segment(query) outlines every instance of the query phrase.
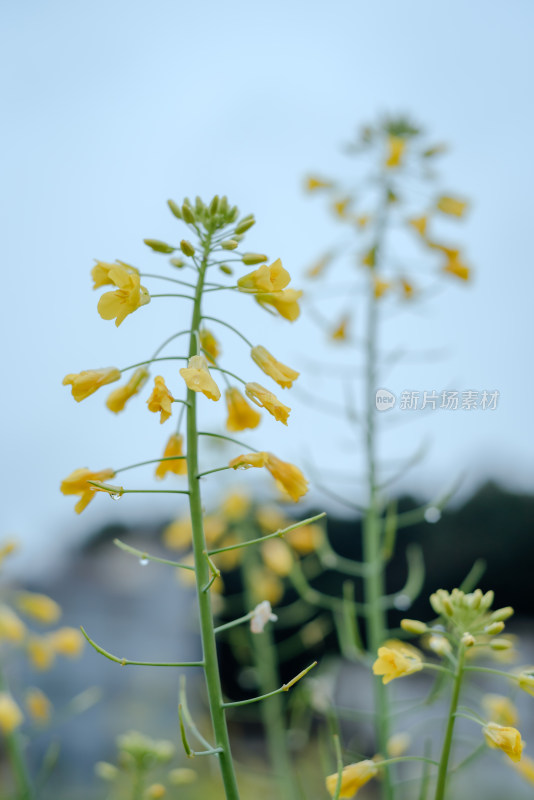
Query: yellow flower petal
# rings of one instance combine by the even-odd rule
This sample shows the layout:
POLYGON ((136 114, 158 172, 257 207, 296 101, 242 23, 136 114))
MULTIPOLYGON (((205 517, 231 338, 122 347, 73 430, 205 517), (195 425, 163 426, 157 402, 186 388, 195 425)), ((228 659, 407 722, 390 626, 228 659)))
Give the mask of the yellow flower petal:
POLYGON ((281 260, 277 259, 273 264, 269 265, 264 264, 256 270, 244 276, 237 281, 239 289, 243 291, 268 293, 273 292, 279 292, 284 289, 290 281, 290 274, 283 268, 281 260))
POLYGON ((258 383, 253 382, 245 384, 245 392, 248 398, 253 401, 256 405, 266 408, 276 419, 286 425, 291 409, 280 402, 276 396, 258 383))
POLYGON ((443 271, 453 275, 458 278, 465 281, 469 280, 470 275, 470 271, 468 267, 462 262, 457 258, 451 258, 443 268, 443 271))
POLYGON ((191 544, 192 540, 192 527, 190 517, 187 516, 172 522, 163 530, 163 542, 166 547, 179 550, 188 548, 191 544))
POLYGON ((130 273, 139 275, 139 271, 134 267, 130 265, 97 261, 95 266, 90 272, 94 282, 93 290, 105 285, 112 285, 115 283, 110 276, 110 270, 116 269, 118 267, 124 269, 130 273))
POLYGON ((482 706, 487 716, 496 723, 503 725, 513 725, 517 723, 518 719, 518 713, 517 708, 511 700, 505 696, 491 693, 487 693, 482 698, 482 706))
POLYGON ((381 280, 377 277, 374 277, 374 295, 375 299, 380 299, 391 286, 391 282, 381 280))
POLYGON ((123 410, 128 400, 139 392, 145 384, 149 377, 149 373, 145 366, 136 369, 130 379, 125 385, 114 390, 108 397, 106 401, 106 405, 111 412, 118 413, 123 410))
POLYGON ((189 389, 196 392, 201 392, 209 399, 216 401, 221 397, 220 390, 210 374, 206 360, 203 355, 197 355, 190 358, 188 363, 188 367, 180 369, 180 373, 189 389))
POLYGON ((261 420, 261 414, 251 407, 238 389, 234 387, 230 387, 226 391, 225 395, 228 413, 226 424, 227 429, 232 432, 241 431, 248 428, 252 429, 257 427, 261 420))
POLYGON ((290 574, 293 566, 293 559, 287 545, 279 539, 269 539, 261 544, 261 553, 264 564, 277 575, 284 577, 290 574))
POLYGON ((0 691, 0 728, 4 734, 11 734, 16 728, 20 726, 23 720, 23 715, 19 707, 9 692, 5 691, 0 691))
POLYGON ((294 465, 279 459, 271 453, 267 453, 267 460, 265 465, 281 489, 290 496, 295 503, 308 492, 308 482, 302 472, 294 465))
POLYGON ((15 602, 19 610, 27 616, 43 624, 53 624, 60 618, 62 611, 58 603, 46 595, 42 594, 26 592, 21 592, 16 595, 15 602))
POLYGON ((26 627, 23 622, 13 610, 8 605, 0 605, 0 642, 3 640, 15 643, 21 643, 25 637, 26 633, 26 627))
POLYGON ((350 321, 350 315, 344 315, 339 321, 336 327, 331 334, 331 339, 335 341, 346 341, 348 337, 347 330, 348 325, 350 321))
POLYGON ((406 145, 405 139, 397 136, 388 136, 388 154, 384 165, 388 168, 397 168, 401 163, 406 145))
POLYGON ((437 199, 436 207, 443 213, 459 217, 463 216, 468 206, 467 202, 448 196, 442 196, 437 199))
POLYGON ((160 412, 160 423, 164 422, 171 416, 173 397, 169 391, 162 376, 156 376, 154 383, 154 388, 150 396, 147 401, 148 410, 154 413, 160 412))
POLYGON ((66 478, 62 482, 60 488, 61 492, 65 495, 80 495, 80 499, 75 506, 76 513, 81 513, 93 498, 98 489, 87 482, 90 480, 104 482, 109 479, 114 477, 115 473, 112 469, 106 469, 98 471, 92 471, 86 468, 81 468, 74 471, 66 478))
POLYGON ((106 320, 115 319, 115 326, 119 326, 129 314, 133 313, 136 309, 150 302, 150 295, 147 289, 140 284, 140 278, 138 273, 130 271, 121 265, 116 265, 107 272, 111 283, 118 287, 116 291, 104 293, 100 298, 97 306, 100 316, 106 320))
POLYGON ((492 748, 501 749, 512 761, 516 762, 520 761, 524 743, 518 730, 512 727, 502 726, 494 722, 489 722, 483 729, 487 744, 492 748))
POLYGON ((78 403, 95 392, 104 385, 119 380, 121 376, 120 369, 113 367, 83 371, 77 374, 68 374, 64 377, 62 385, 72 385, 71 394, 78 403))
POLYGON ((400 649, 394 649, 390 647, 380 647, 378 650, 378 658, 373 665, 373 673, 376 675, 381 675, 383 683, 386 684, 396 678, 406 676, 422 669, 422 662, 419 656, 415 657, 409 652, 401 652, 400 649))
POLYGON ((255 299, 262 307, 271 306, 284 318, 290 321, 294 321, 300 316, 300 309, 298 301, 302 295, 302 290, 287 289, 287 290, 270 293, 260 293, 256 294, 255 299))
POLYGON ((527 756, 522 756, 521 761, 518 763, 514 764, 515 768, 524 779, 529 783, 534 785, 534 760, 527 756))
MULTIPOLYGON (((371 760, 364 760, 357 763, 346 766, 342 772, 340 798, 352 798, 362 786, 377 775, 378 771, 376 764, 371 760)), ((326 778, 326 787, 332 798, 335 794, 338 778, 338 774, 334 773, 326 778)))
POLYGON ((230 461, 228 466, 236 469, 261 468, 265 466, 267 462, 268 453, 264 452, 259 452, 257 453, 243 454, 232 459, 230 461))
MULTIPOLYGON (((179 475, 187 475, 187 462, 185 458, 176 458, 172 460, 164 460, 160 462, 156 468, 155 473, 156 478, 162 479, 170 472, 179 475)), ((183 437, 179 434, 172 434, 169 438, 166 445, 163 456, 164 459, 175 457, 183 456, 183 437)))
POLYGON ((278 361, 262 346, 254 346, 251 351, 251 357, 264 373, 270 377, 283 388, 290 388, 299 375, 298 372, 278 361))
POLYGON ((213 334, 207 329, 204 328, 199 331, 200 346, 209 361, 215 363, 221 352, 219 343, 213 334))
POLYGON ((306 191, 311 192, 322 189, 330 188, 333 184, 331 181, 325 180, 313 175, 307 178, 305 182, 305 187, 306 191))
POLYGON ((335 200, 332 206, 335 214, 342 219, 347 218, 347 209, 353 199, 350 197, 346 197, 336 201, 335 200))
POLYGON ((26 643, 26 648, 29 660, 34 668, 41 671, 49 669, 53 665, 55 658, 55 653, 47 637, 43 637, 31 636, 26 643))
POLYGON ((56 654, 62 655, 71 658, 79 657, 85 645, 85 640, 82 634, 78 629, 70 627, 62 627, 48 634, 48 640, 50 645, 56 654))
POLYGON ((52 709, 52 705, 50 701, 40 689, 32 687, 27 690, 25 697, 25 703, 29 714, 32 719, 40 723, 46 723, 50 718, 52 709))
POLYGON ((428 222, 428 218, 425 214, 424 216, 409 219, 408 222, 419 234, 421 237, 425 237, 428 222))

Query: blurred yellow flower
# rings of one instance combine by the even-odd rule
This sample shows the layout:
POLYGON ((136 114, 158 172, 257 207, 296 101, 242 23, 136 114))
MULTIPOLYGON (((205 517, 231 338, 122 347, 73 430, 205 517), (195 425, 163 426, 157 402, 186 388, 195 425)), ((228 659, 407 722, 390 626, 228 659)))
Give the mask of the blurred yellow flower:
POLYGON ((239 521, 245 517, 249 511, 251 506, 251 501, 248 495, 242 492, 237 491, 233 491, 226 495, 221 505, 221 512, 228 521, 233 522, 239 521))
POLYGON ((386 684, 396 678, 406 676, 422 669, 422 662, 419 655, 415 656, 411 652, 414 648, 394 648, 382 646, 378 650, 378 658, 373 665, 373 674, 382 676, 383 683, 386 684))
POLYGON ((203 527, 205 539, 208 544, 212 545, 216 543, 224 533, 226 529, 225 521, 217 514, 204 515, 203 522, 203 527))
POLYGON ((391 286, 390 282, 382 280, 375 276, 373 281, 374 289, 374 295, 375 299, 380 299, 391 286))
POLYGON ((507 696, 489 693, 482 696, 482 706, 487 717, 501 725, 513 725, 517 723, 518 719, 518 712, 516 707, 512 701, 507 696))
POLYGON ((301 555, 305 555, 315 551, 320 547, 324 536, 321 526, 316 524, 310 524, 297 528, 287 533, 284 538, 287 542, 295 551, 301 555))
POLYGON ((530 784, 534 785, 534 760, 527 756, 522 756, 520 762, 514 764, 515 768, 522 777, 530 784))
POLYGON ((139 271, 134 267, 126 264, 112 263, 97 261, 95 266, 92 268, 91 273, 94 283, 93 289, 99 288, 105 285, 112 285, 116 282, 109 275, 110 271, 117 268, 126 270, 127 273, 139 275, 139 271))
POLYGON ((288 520, 287 516, 275 505, 263 505, 258 508, 256 512, 256 519, 263 532, 271 533, 284 528, 290 525, 292 521, 288 520))
POLYGON ((399 757, 405 754, 411 745, 412 738, 408 732, 400 732, 393 735, 387 740, 387 753, 390 758, 394 758, 399 757))
POLYGON ((521 671, 518 676, 518 683, 519 687, 534 697, 534 668, 521 671))
POLYGON ((267 600, 273 607, 280 601, 284 594, 284 585, 280 578, 264 567, 255 567, 251 572, 251 586, 254 602, 259 603, 267 600))
POLYGON ((443 213, 459 217, 463 216, 467 208, 468 204, 466 201, 462 201, 452 197, 446 196, 442 196, 437 199, 436 207, 443 213))
POLYGON ((305 187, 306 191, 311 192, 318 190, 332 187, 333 183, 330 181, 322 179, 316 176, 311 175, 307 177, 305 181, 305 187))
POLYGON ((279 292, 285 288, 290 281, 290 274, 283 268, 281 260, 278 259, 270 265, 265 264, 254 271, 240 278, 237 282, 238 288, 243 291, 268 293, 275 292, 279 292))
POLYGON ((313 264, 306 272, 307 277, 312 278, 318 277, 326 268, 330 264, 332 260, 332 254, 328 253, 320 259, 313 264))
POLYGON ((171 523, 163 530, 163 542, 169 549, 184 549, 190 546, 192 541, 192 527, 190 517, 186 516, 171 523))
POLYGON ((0 607, 0 643, 3 639, 14 643, 18 643, 22 642, 26 634, 26 627, 23 622, 13 610, 9 606, 1 604, 0 607))
POLYGON ((308 492, 308 482, 301 471, 295 465, 281 460, 271 453, 267 453, 267 460, 265 465, 281 489, 289 495, 295 503, 308 492))
POLYGON ((27 592, 21 592, 16 595, 15 602, 18 609, 27 616, 41 623, 49 625, 55 623, 60 617, 62 612, 60 605, 47 595, 27 592))
POLYGON ((246 384, 245 388, 245 392, 248 398, 254 402, 258 406, 263 407, 279 421, 286 425, 291 409, 280 402, 275 395, 256 382, 251 382, 246 384))
POLYGON ((14 540, 7 540, 0 548, 0 566, 5 558, 12 554, 18 547, 18 543, 14 540))
POLYGON ((128 400, 142 389, 149 377, 149 373, 146 367, 138 367, 134 372, 129 380, 125 385, 113 390, 106 400, 106 405, 111 412, 118 413, 123 410, 128 400))
POLYGON ((207 361, 203 355, 197 355, 191 357, 188 362, 188 368, 180 368, 180 373, 189 389, 195 392, 201 392, 209 399, 216 401, 220 399, 221 395, 220 391, 216 383, 211 376, 208 367, 207 361))
POLYGON ((174 785, 183 785, 188 784, 194 782, 198 778, 198 774, 193 770, 189 768, 175 768, 169 772, 169 781, 174 785))
POLYGON ((40 723, 46 723, 50 718, 52 709, 52 705, 50 701, 40 689, 32 687, 27 690, 25 697, 25 704, 29 714, 32 719, 40 723))
POLYGON ((401 278, 400 281, 401 286, 404 298, 408 300, 412 298, 414 294, 414 287, 412 283, 405 278, 401 278))
POLYGON ((299 375, 298 372, 278 361, 262 346, 256 346, 251 349, 251 356, 254 362, 259 366, 262 371, 270 377, 283 388, 290 388, 299 375))
POLYGON ((80 495, 80 499, 75 506, 75 510, 78 514, 82 512, 93 498, 97 490, 94 486, 90 485, 87 481, 92 480, 102 482, 114 477, 115 473, 112 469, 106 469, 98 471, 92 471, 86 468, 75 469, 67 478, 62 481, 60 488, 61 492, 65 495, 80 495))
POLYGON ((156 376, 154 382, 154 388, 150 396, 147 401, 148 410, 154 413, 160 412, 160 423, 164 422, 171 416, 172 410, 172 403, 174 399, 168 389, 162 376, 156 376))
POLYGON ((72 385, 71 394, 78 403, 95 392, 104 385, 114 382, 120 379, 121 373, 119 369, 115 367, 109 367, 95 370, 87 370, 77 374, 67 374, 62 381, 62 385, 72 385))
POLYGON ((451 258, 446 264, 443 268, 443 271, 453 275, 465 281, 469 280, 470 275, 470 271, 468 267, 458 258, 451 258))
POLYGON ((200 346, 206 357, 211 362, 214 364, 221 352, 219 343, 213 334, 208 329, 204 328, 199 331, 200 346))
POLYGON ((264 564, 277 575, 284 577, 290 574, 293 566, 293 559, 287 545, 280 539, 269 539, 261 544, 261 553, 264 564))
POLYGON ((183 450, 183 437, 179 434, 171 434, 166 444, 163 456, 164 459, 174 459, 172 460, 164 460, 160 462, 156 468, 155 473, 156 478, 162 479, 170 472, 179 475, 187 475, 187 462, 185 458, 176 458, 184 455, 183 450))
POLYGON ((355 221, 358 227, 361 229, 365 228, 369 223, 371 219, 371 215, 359 215, 355 217, 355 221))
POLYGON ((290 321, 294 321, 300 316, 300 309, 298 301, 302 295, 302 291, 291 289, 270 293, 257 293, 255 299, 262 307, 271 306, 284 318, 290 321))
POLYGON ((350 321, 350 315, 346 314, 339 320, 338 324, 331 334, 331 339, 337 341, 346 341, 348 337, 347 330, 348 325, 350 321))
POLYGON ((428 218, 425 214, 424 216, 409 219, 408 222, 419 234, 422 238, 425 236, 428 223, 428 218))
POLYGON ((375 245, 371 249, 364 253, 361 259, 361 263, 365 266, 372 268, 374 268, 376 264, 376 257, 377 249, 375 245))
POLYGON ((261 420, 261 414, 251 407, 239 390, 235 387, 229 387, 225 393, 228 415, 226 426, 227 430, 232 431, 241 431, 248 428, 254 428, 258 426, 261 420))
POLYGON ((483 729, 487 744, 492 748, 501 749, 512 761, 516 762, 520 761, 524 743, 518 730, 512 727, 502 726, 494 722, 489 722, 483 729))
POLYGON ((53 664, 55 660, 55 653, 48 638, 43 636, 30 636, 26 644, 27 654, 29 659, 34 668, 41 671, 49 669, 53 664))
POLYGON ((98 304, 98 311, 101 317, 106 320, 116 319, 114 324, 118 327, 128 315, 140 307, 150 302, 150 296, 148 290, 140 284, 140 276, 135 272, 129 272, 124 266, 116 266, 109 270, 108 275, 111 282, 118 287, 116 291, 104 293, 100 298, 98 304))
MULTIPOLYGON (((376 764, 371 760, 365 760, 344 767, 342 773, 340 798, 351 798, 356 795, 357 791, 369 781, 377 775, 378 771, 376 764)), ((326 778, 326 789, 333 798, 335 794, 339 774, 335 773, 326 778)))
POLYGON ((164 785, 160 783, 154 783, 146 789, 145 796, 147 800, 160 800, 165 796, 167 791, 164 785))
POLYGON ((9 692, 5 691, 0 691, 0 728, 4 734, 11 734, 16 728, 20 726, 23 720, 23 715, 19 707, 9 692))
POLYGON ((79 656, 84 648, 85 640, 82 634, 78 629, 70 627, 63 627, 49 633, 48 638, 50 645, 56 654, 62 655, 71 658, 75 658, 79 656))
POLYGON ((343 219, 347 217, 347 209, 351 202, 352 198, 350 197, 346 197, 339 200, 334 201, 333 206, 334 213, 339 217, 343 219))
POLYGON ((401 163, 402 158, 405 151, 406 143, 403 138, 391 135, 388 138, 388 151, 387 158, 384 165, 388 168, 397 168, 401 163))

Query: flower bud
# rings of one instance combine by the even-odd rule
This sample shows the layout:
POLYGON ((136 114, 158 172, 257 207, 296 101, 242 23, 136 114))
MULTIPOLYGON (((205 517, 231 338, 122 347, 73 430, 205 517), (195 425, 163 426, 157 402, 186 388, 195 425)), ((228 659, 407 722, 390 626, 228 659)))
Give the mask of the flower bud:
POLYGON ((242 262, 246 265, 254 265, 262 263, 267 261, 269 259, 266 255, 254 253, 245 253, 242 257, 242 262))
POLYGON ((153 251, 163 253, 169 254, 174 252, 176 248, 173 247, 162 241, 153 239, 143 239, 144 243, 152 249, 153 251))
POLYGON ((222 264, 224 265, 219 265, 219 270, 222 272, 227 275, 233 275, 233 272, 232 268, 227 265, 222 264))
POLYGON ((512 643, 509 639, 501 638, 495 638, 490 644, 491 649, 498 651, 502 651, 510 649, 512 647, 512 643))
POLYGON ((510 606, 504 607, 496 610, 492 613, 490 619, 495 622, 502 621, 506 620, 513 615, 514 609, 510 606))
POLYGON ((421 621, 410 619, 402 619, 400 625, 402 629, 406 631, 417 635, 421 635, 427 632, 427 625, 421 621))
POLYGON ((182 219, 182 212, 180 208, 173 200, 169 199, 167 202, 170 209, 174 216, 179 219, 182 219))
POLYGON ((231 239, 229 240, 225 240, 221 242, 221 247, 226 250, 233 250, 237 248, 238 246, 238 241, 231 239))
POLYGON ((175 267, 179 269, 183 268, 185 266, 185 262, 181 259, 177 258, 170 258, 170 263, 175 267))
POLYGON ((498 621, 492 623, 484 628, 485 633, 489 635, 495 635, 499 633, 503 630, 505 626, 502 621, 498 621))
POLYGON ((252 227, 255 223, 255 219, 252 217, 245 217, 240 221, 236 227, 235 232, 238 234, 243 234, 252 227))
POLYGON ((189 204, 184 202, 181 210, 183 219, 187 224, 191 224, 195 223, 196 219, 194 213, 189 204))
POLYGON ((467 647, 471 647, 474 646, 475 642, 475 638, 470 632, 466 632, 462 635, 461 640, 462 644, 467 647))
POLYGON ((228 223, 233 223, 237 219, 239 211, 238 210, 237 206, 233 206, 230 210, 227 216, 227 219, 228 223))
POLYGON ((215 215, 218 211, 219 207, 219 199, 218 195, 215 195, 212 200, 209 206, 209 212, 211 215, 215 215))
POLYGON ((186 256, 193 256, 195 252, 195 249, 193 245, 188 241, 184 239, 180 243, 180 248, 182 251, 186 256))

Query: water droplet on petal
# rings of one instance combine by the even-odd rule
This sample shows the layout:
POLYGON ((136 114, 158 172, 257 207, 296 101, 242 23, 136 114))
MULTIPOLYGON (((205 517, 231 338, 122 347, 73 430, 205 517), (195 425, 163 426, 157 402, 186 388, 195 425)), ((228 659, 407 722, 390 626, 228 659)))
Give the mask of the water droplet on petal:
POLYGON ((122 493, 118 492, 116 493, 110 493, 109 497, 110 496, 112 500, 117 501, 121 499, 122 495, 122 493))
POLYGON ((142 566, 144 566, 148 565, 149 561, 149 559, 145 557, 141 557, 139 560, 139 564, 142 566))
POLYGON ((435 507, 430 507, 425 510, 424 515, 425 520, 429 523, 437 523, 441 518, 441 510, 435 507))

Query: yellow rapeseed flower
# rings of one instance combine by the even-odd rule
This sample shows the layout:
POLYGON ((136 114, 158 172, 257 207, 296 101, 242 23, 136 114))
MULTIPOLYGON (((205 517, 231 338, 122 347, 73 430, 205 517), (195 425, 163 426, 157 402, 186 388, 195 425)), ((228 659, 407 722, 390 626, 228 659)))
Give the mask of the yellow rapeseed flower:
POLYGON ((526 669, 520 672, 518 676, 518 683, 519 687, 534 697, 534 668, 531 669, 526 669))
POLYGON ((179 550, 184 549, 190 546, 192 541, 192 527, 190 517, 186 516, 170 523, 163 531, 163 542, 166 547, 179 550))
MULTIPOLYGON (((160 462, 156 468, 155 473, 156 478, 162 479, 170 472, 179 475, 187 475, 187 463, 185 458, 175 458, 172 460, 164 460, 160 462)), ((166 445, 163 456, 164 459, 170 459, 173 457, 183 456, 183 436, 179 434, 172 434, 169 438, 166 445)))
POLYGON ((270 293, 257 293, 255 297, 256 301, 263 307, 267 306, 271 306, 284 318, 290 321, 294 321, 300 316, 300 309, 298 301, 302 295, 302 290, 287 289, 287 290, 270 293))
POLYGON ((18 546, 17 542, 14 540, 7 540, 0 548, 0 566, 5 558, 15 552, 18 546))
MULTIPOLYGON (((378 771, 376 764, 371 760, 365 760, 344 767, 342 773, 340 798, 350 798, 354 797, 360 788, 377 775, 378 771)), ((334 773, 326 778, 326 789, 333 798, 335 794, 338 778, 338 773, 334 773)))
POLYGON ((336 327, 331 334, 331 339, 335 341, 346 341, 348 337, 347 330, 348 325, 350 321, 350 315, 346 314, 341 317, 336 327))
POLYGON ((271 533, 275 531, 289 526, 292 521, 288 519, 286 515, 275 505, 263 505, 258 508, 256 512, 256 519, 263 532, 267 533, 271 533))
POLYGON ((0 607, 0 643, 4 640, 14 643, 18 643, 22 642, 26 634, 26 627, 23 622, 13 610, 9 606, 1 604, 0 607))
POLYGON ((226 495, 221 505, 220 510, 226 519, 231 522, 235 522, 244 518, 250 509, 251 505, 250 497, 242 492, 237 491, 233 491, 226 495))
POLYGON ((419 234, 422 238, 425 236, 428 223, 428 217, 425 215, 420 217, 415 218, 411 218, 407 221, 419 234))
POLYGON ((261 544, 261 553, 264 564, 278 576, 284 577, 290 574, 293 566, 293 559, 287 545, 279 539, 269 539, 261 544))
POLYGON ((502 725, 513 725, 517 723, 518 719, 518 712, 516 707, 512 701, 507 696, 489 693, 483 696, 482 701, 482 706, 487 716, 494 721, 502 725))
POLYGON ((406 145, 405 139, 400 137, 392 135, 388 137, 388 154, 384 165, 388 168, 397 168, 401 163, 406 145))
POLYGON ((408 750, 412 742, 412 738, 408 732, 400 732, 393 735, 388 739, 386 747, 387 747, 387 753, 390 758, 396 758, 405 754, 408 750))
POLYGON ((347 217, 347 209, 353 199, 350 197, 346 197, 339 200, 334 201, 333 206, 334 213, 339 217, 343 219, 347 217))
POLYGON ((231 432, 240 431, 249 428, 253 429, 257 427, 261 420, 261 414, 251 407, 239 390, 235 387, 229 387, 226 391, 225 395, 228 413, 228 417, 226 423, 226 428, 231 432))
POLYGON ((180 373, 189 389, 196 392, 201 392, 209 399, 216 401, 220 399, 221 395, 219 388, 211 376, 209 371, 207 362, 204 356, 200 355, 195 355, 189 359, 187 368, 180 369, 180 373))
POLYGON ((104 385, 114 382, 120 379, 121 373, 119 369, 115 367, 110 367, 94 370, 87 370, 77 374, 67 374, 64 378, 62 384, 66 385, 70 384, 72 387, 71 394, 78 403, 95 392, 104 385))
POLYGON ((220 354, 221 353, 220 344, 212 333, 208 329, 204 328, 199 331, 200 346, 209 361, 214 363, 220 354))
POLYGON ((77 658, 81 653, 85 644, 85 640, 82 634, 78 629, 70 627, 63 627, 49 633, 48 638, 49 643, 55 653, 70 658, 77 658))
POLYGON ((359 228, 362 229, 366 227, 369 223, 371 219, 371 215, 367 215, 363 214, 365 215, 357 215, 354 219, 354 220, 359 228))
POLYGON ((296 502, 308 492, 308 482, 303 474, 295 465, 281 460, 271 453, 267 453, 266 467, 276 481, 278 486, 296 502))
POLYGON ((278 361, 262 346, 256 346, 251 349, 251 357, 264 373, 271 377, 279 385, 283 388, 290 388, 299 375, 298 372, 278 361))
POLYGON ((245 392, 248 398, 258 406, 263 407, 279 421, 286 425, 291 409, 280 402, 275 395, 256 382, 251 382, 246 384, 245 388, 245 392))
POLYGON ((118 287, 115 291, 105 293, 100 297, 97 308, 101 317, 106 320, 114 319, 117 327, 123 322, 126 317, 140 307, 150 302, 150 295, 147 289, 140 284, 140 278, 138 272, 131 272, 126 268, 119 265, 109 270, 108 276, 113 284, 118 287))
POLYGON ((11 734, 16 728, 20 726, 23 720, 23 715, 19 707, 9 692, 5 691, 0 691, 0 728, 4 734, 11 734))
POLYGON ((94 282, 93 290, 99 288, 105 285, 112 285, 116 282, 110 277, 110 270, 118 268, 123 269, 130 273, 139 275, 139 271, 134 267, 130 265, 97 261, 95 266, 90 272, 94 282))
POLYGON ((167 791, 164 785, 160 783, 154 783, 146 789, 145 796, 147 800, 160 800, 165 796, 167 791))
POLYGON ((279 292, 284 289, 290 283, 290 274, 283 268, 281 260, 277 259, 273 264, 269 265, 264 264, 254 271, 238 279, 237 284, 240 290, 251 292, 260 292, 264 293, 279 292))
POLYGON ((361 263, 365 266, 371 267, 371 269, 375 267, 376 263, 376 259, 377 249, 376 245, 375 245, 362 255, 361 259, 361 263))
POLYGON ((146 367, 138 367, 134 372, 126 384, 112 391, 106 401, 106 405, 111 412, 118 413, 123 410, 128 400, 142 389, 149 377, 149 373, 146 367))
POLYGON ((44 636, 32 636, 27 640, 26 647, 28 657, 33 667, 38 670, 43 671, 49 669, 53 664, 55 660, 55 653, 48 638, 44 636))
POLYGON ((327 254, 314 263, 306 272, 307 277, 312 278, 318 277, 326 268, 330 264, 332 260, 332 254, 328 252, 327 254))
POLYGON ((420 656, 416 656, 410 651, 414 648, 407 649, 393 648, 384 646, 378 649, 378 658, 373 665, 373 673, 376 675, 381 675, 383 683, 386 684, 396 678, 406 676, 422 669, 422 662, 420 656))
POLYGON ((305 555, 315 551, 319 548, 323 540, 323 531, 320 525, 314 524, 310 524, 297 528, 287 533, 284 538, 297 553, 301 555, 305 555))
POLYGON ((462 201, 452 197, 446 196, 442 196, 438 198, 436 205, 437 209, 446 214, 461 217, 466 211, 468 204, 466 201, 462 201))
POLYGON ((174 399, 168 389, 162 376, 156 376, 154 383, 154 388, 150 396, 147 401, 148 410, 155 413, 160 412, 160 423, 164 422, 171 416, 172 410, 172 403, 174 399))
POLYGON ((311 192, 322 189, 330 188, 333 184, 331 181, 325 180, 313 175, 306 177, 305 183, 305 187, 306 191, 311 192))
POLYGON ((449 260, 443 268, 443 271, 453 275, 458 278, 465 281, 469 280, 470 274, 469 266, 468 268, 459 258, 454 257, 449 259, 449 260))
POLYGON ((25 704, 29 714, 32 718, 34 720, 39 723, 46 723, 49 719, 51 715, 52 705, 50 701, 40 689, 31 686, 27 691, 25 697, 25 704))
POLYGON ((391 286, 391 283, 387 281, 384 281, 375 276, 373 281, 374 289, 374 295, 375 299, 380 299, 391 286))
POLYGON ((405 278, 401 278, 400 281, 401 286, 404 298, 408 300, 412 298, 414 294, 415 290, 413 284, 405 278))
POLYGON ((266 465, 268 456, 269 454, 265 452, 260 452, 256 453, 243 454, 231 459, 228 466, 237 469, 261 468, 266 465))
POLYGON ((502 750, 512 761, 516 762, 520 761, 524 743, 521 738, 520 732, 513 727, 503 726, 494 722, 490 722, 482 728, 487 742, 490 747, 502 750))
POLYGON ((272 606, 276 606, 282 598, 284 594, 284 582, 277 576, 263 566, 260 567, 256 567, 251 570, 251 586, 254 602, 259 603, 267 600, 272 606))
POLYGON ((62 481, 60 488, 61 492, 65 495, 80 495, 80 499, 75 506, 75 510, 78 514, 83 511, 93 498, 98 489, 87 482, 90 480, 104 482, 114 477, 115 473, 113 469, 106 469, 98 471, 92 471, 86 468, 75 469, 67 478, 62 481))
POLYGON ((25 592, 21 592, 16 595, 15 602, 19 610, 27 616, 43 624, 49 625, 54 623, 60 618, 62 611, 58 603, 46 595, 37 593, 25 592))

